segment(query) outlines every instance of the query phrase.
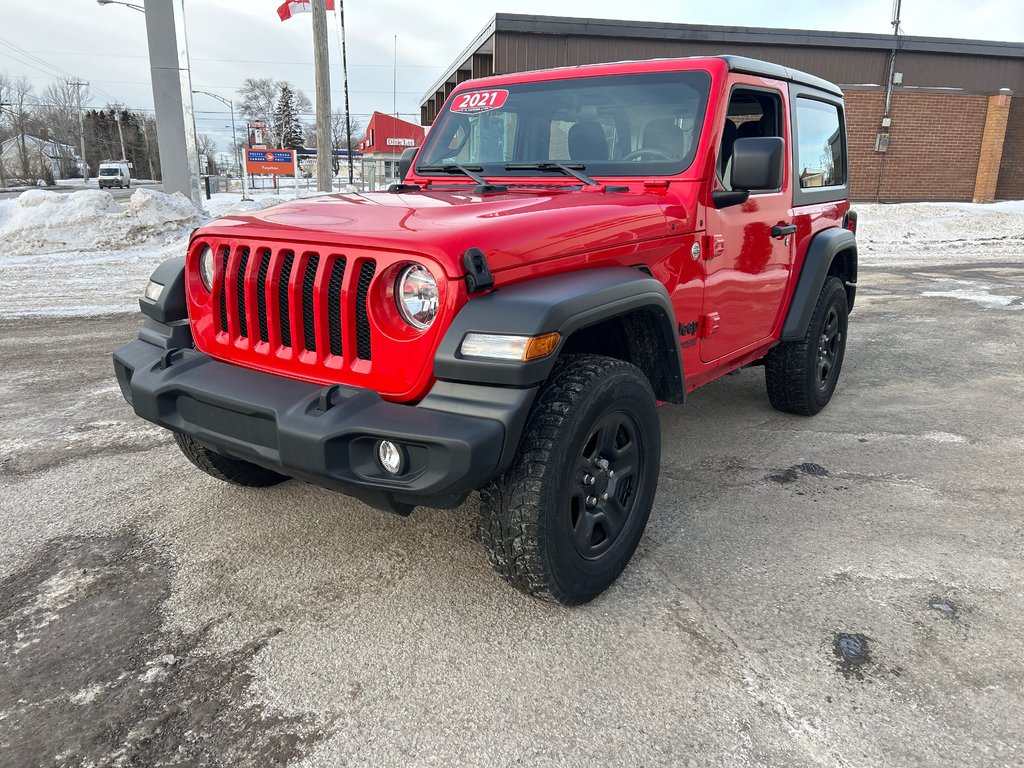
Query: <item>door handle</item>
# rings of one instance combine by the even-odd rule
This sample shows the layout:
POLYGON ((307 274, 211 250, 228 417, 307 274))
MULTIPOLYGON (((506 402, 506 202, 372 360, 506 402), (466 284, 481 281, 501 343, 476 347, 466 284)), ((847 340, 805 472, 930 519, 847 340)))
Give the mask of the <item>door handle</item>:
POLYGON ((793 224, 788 224, 786 225, 774 225, 771 229, 771 237, 775 239, 780 239, 789 235, 795 234, 797 231, 797 226, 793 224))

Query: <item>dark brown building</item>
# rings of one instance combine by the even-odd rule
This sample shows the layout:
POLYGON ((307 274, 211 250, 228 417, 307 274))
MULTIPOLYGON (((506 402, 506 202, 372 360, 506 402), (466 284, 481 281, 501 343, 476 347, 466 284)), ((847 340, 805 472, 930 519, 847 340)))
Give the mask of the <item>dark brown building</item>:
POLYGON ((470 78, 528 70, 623 60, 680 57, 729 53, 758 58, 803 70, 840 84, 846 94, 852 196, 862 200, 963 200, 1024 199, 1024 43, 782 29, 770 29, 569 18, 497 13, 421 100, 421 122, 428 126, 456 85, 470 78), (889 126, 882 126, 893 46, 898 46, 889 126), (879 135, 888 148, 878 151, 879 135))

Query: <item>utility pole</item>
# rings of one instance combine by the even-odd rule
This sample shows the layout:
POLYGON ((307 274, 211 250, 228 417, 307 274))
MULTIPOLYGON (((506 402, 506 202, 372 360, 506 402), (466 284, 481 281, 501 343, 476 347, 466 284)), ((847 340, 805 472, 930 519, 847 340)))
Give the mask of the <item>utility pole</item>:
POLYGON ((191 79, 185 30, 184 0, 161 0, 145 4, 145 14, 163 191, 169 193, 180 192, 190 199, 198 208, 202 209, 197 140, 191 94, 191 79))
POLYGON ((90 84, 76 79, 72 84, 76 87, 77 107, 79 121, 80 141, 80 147, 82 166, 83 181, 87 182, 89 177, 89 170, 86 158, 84 123, 84 117, 82 109, 81 94, 81 88, 90 84))
MULTIPOLYGON (((312 22, 315 76, 316 110, 317 170, 317 189, 322 192, 332 192, 333 180, 331 159, 332 147, 330 122, 331 115, 329 61, 327 34, 327 14, 325 0, 312 0, 312 22)), ((298 182, 296 177, 296 190, 298 182)))
POLYGON ((116 108, 115 109, 115 118, 118 130, 121 153, 121 159, 127 163, 127 158, 121 121, 121 117, 122 111, 116 108))
POLYGON ((349 185, 354 185, 354 173, 352 149, 351 122, 346 43, 344 17, 344 0, 338 0, 339 21, 341 41, 343 70, 346 128, 349 185))

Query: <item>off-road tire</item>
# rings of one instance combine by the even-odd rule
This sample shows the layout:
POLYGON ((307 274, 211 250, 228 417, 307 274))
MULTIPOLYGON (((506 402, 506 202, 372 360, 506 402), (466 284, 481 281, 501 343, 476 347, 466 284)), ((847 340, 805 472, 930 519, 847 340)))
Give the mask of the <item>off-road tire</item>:
POLYGON ((504 474, 481 489, 481 536, 494 569, 511 584, 528 594, 567 605, 586 603, 605 590, 627 566, 643 534, 657 490, 660 456, 660 428, 655 397, 649 382, 640 370, 627 362, 596 355, 572 355, 559 359, 530 412, 515 459, 504 474), (598 504, 591 507, 586 495, 592 493, 598 504), (613 460, 599 469, 602 456, 613 460), (593 485, 584 484, 587 477, 597 477, 593 485), (611 499, 597 499, 603 490, 611 499), (612 467, 622 468, 617 478, 612 467))
POLYGON ((810 416, 822 410, 830 401, 839 378, 845 353, 848 325, 848 301, 843 281, 834 276, 826 279, 818 299, 804 338, 798 341, 780 343, 769 352, 765 359, 765 377, 769 399, 773 407, 781 411, 810 416), (833 319, 837 326, 838 338, 831 337, 829 327, 833 319), (827 363, 827 373, 823 372, 824 356, 830 358, 827 363))
POLYGON ((220 480, 247 487, 265 487, 278 484, 290 478, 246 461, 227 457, 204 446, 189 436, 179 433, 174 433, 175 441, 182 452, 191 463, 208 474, 220 480))

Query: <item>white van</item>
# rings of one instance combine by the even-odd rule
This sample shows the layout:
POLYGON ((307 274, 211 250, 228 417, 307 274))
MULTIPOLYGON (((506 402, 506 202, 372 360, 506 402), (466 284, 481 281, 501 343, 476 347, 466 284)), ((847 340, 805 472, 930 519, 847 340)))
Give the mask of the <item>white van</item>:
POLYGON ((99 168, 98 184, 101 189, 107 187, 130 188, 131 184, 131 179, 128 164, 124 162, 102 162, 99 168))

